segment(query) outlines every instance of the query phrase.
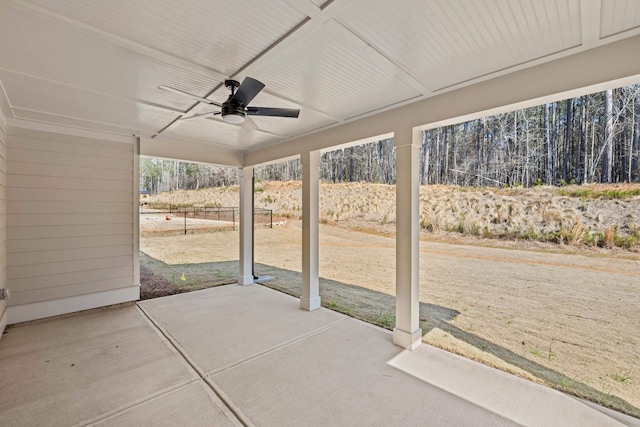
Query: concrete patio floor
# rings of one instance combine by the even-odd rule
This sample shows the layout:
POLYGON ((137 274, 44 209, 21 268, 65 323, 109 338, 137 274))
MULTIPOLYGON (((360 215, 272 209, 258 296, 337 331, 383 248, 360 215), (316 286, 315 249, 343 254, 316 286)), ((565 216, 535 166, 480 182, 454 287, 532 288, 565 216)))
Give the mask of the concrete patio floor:
POLYGON ((258 285, 246 286, 230 285, 148 301, 9 327, 0 344, 0 426, 130 425, 168 426, 243 425, 269 426, 356 425, 501 426, 519 425, 570 426, 603 426, 640 425, 640 420, 621 415, 424 344, 412 353, 393 346, 389 332, 326 309, 307 312, 299 309, 299 300, 258 285))

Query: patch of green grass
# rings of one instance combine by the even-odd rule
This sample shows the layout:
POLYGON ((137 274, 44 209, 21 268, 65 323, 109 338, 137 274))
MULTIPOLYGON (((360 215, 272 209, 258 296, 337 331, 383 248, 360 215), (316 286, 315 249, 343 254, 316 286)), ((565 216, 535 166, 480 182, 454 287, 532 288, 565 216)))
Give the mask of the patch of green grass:
POLYGON ((622 189, 613 189, 601 190, 588 188, 586 189, 574 189, 570 190, 566 189, 560 189, 558 192, 559 195, 587 199, 603 198, 610 200, 615 199, 622 200, 626 200, 640 195, 640 189, 630 189, 626 190, 622 189))
POLYGON ((387 310, 383 312, 382 308, 375 322, 376 325, 392 330, 395 326, 396 318, 392 311, 387 310))
POLYGON ((529 240, 534 241, 539 239, 539 235, 532 229, 534 228, 529 228, 525 230, 518 230, 517 233, 517 238, 519 238, 523 240, 529 240))
POLYGON ((635 233, 631 235, 627 236, 620 236, 616 231, 613 236, 613 244, 618 247, 621 247, 627 249, 633 248, 639 244, 639 240, 635 233))
POLYGON ((603 388, 603 390, 599 392, 598 393, 595 397, 596 404, 597 403, 601 405, 601 406, 610 407, 612 398, 611 390, 607 391, 606 393, 603 388))
POLYGON ((575 386, 575 382, 572 380, 566 377, 562 376, 560 383, 561 386, 566 389, 570 389, 574 387, 575 386))
POLYGON ((424 335, 430 330, 430 326, 431 326, 429 322, 425 320, 422 325, 421 327, 423 335, 424 335))
MULTIPOLYGON (((336 299, 332 298, 327 301, 322 301, 322 305, 327 308, 347 315, 351 315, 350 309, 340 304, 336 299)), ((374 323, 373 319, 367 319, 365 315, 364 317, 356 315, 354 316, 369 323, 374 323)))
POLYGON ((631 379, 631 369, 626 370, 628 371, 620 371, 612 375, 611 374, 611 378, 620 383, 625 383, 631 379))

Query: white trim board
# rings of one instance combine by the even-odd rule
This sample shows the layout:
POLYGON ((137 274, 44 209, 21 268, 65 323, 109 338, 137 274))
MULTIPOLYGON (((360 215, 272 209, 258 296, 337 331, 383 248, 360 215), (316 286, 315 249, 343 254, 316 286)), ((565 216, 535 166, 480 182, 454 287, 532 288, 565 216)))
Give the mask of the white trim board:
POLYGON ((42 123, 20 119, 15 119, 7 118, 7 125, 14 128, 46 132, 65 135, 115 142, 133 144, 139 139, 133 136, 126 136, 118 135, 96 131, 67 127, 59 125, 42 123))
POLYGON ((136 301, 139 299, 140 293, 139 285, 122 288, 59 299, 7 307, 6 314, 7 324, 12 324, 86 310, 106 306, 127 302, 136 301))

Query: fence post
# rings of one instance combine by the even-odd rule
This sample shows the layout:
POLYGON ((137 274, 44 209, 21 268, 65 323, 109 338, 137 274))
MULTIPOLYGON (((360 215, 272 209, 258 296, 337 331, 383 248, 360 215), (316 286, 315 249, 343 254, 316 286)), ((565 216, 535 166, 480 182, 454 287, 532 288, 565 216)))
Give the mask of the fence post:
POLYGON ((185 207, 184 216, 184 233, 186 236, 187 232, 187 210, 185 207))
POLYGON ((205 205, 204 210, 204 219, 207 219, 207 208, 205 205))
POLYGON ((235 208, 232 208, 232 217, 233 229, 235 232, 235 208))
POLYGON ((270 210, 270 228, 273 228, 273 212, 274 211, 270 210))

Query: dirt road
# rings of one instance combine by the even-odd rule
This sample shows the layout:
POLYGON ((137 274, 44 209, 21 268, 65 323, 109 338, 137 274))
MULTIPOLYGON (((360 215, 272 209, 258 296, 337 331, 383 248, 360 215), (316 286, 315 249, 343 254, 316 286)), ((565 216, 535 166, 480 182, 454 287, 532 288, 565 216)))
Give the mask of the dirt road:
MULTIPOLYGON (((424 341, 531 379, 545 383, 640 416, 640 275, 640 256, 617 257, 557 253, 422 241, 420 245, 420 294, 424 341)), ((352 231, 329 225, 321 225, 320 270, 322 304, 383 326, 392 327, 394 322, 395 266, 395 238, 352 231)), ((233 275, 237 268, 238 238, 236 231, 178 236, 145 236, 141 242, 141 250, 180 274, 190 268, 199 269, 202 274, 233 275)), ((256 274, 275 276, 266 285, 300 295, 301 231, 299 221, 272 228, 256 229, 256 274)))

